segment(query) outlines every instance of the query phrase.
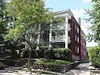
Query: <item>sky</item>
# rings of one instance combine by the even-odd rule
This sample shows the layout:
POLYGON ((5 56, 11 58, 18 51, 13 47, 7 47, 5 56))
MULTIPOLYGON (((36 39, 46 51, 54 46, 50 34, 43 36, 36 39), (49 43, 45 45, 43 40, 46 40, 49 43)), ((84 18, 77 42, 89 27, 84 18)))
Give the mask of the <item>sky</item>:
POLYGON ((64 9, 62 10, 67 9, 78 9, 91 8, 91 3, 90 5, 91 0, 46 0, 46 6, 49 7, 53 8, 55 10, 61 10, 64 9))
MULTIPOLYGON (((85 34, 88 35, 87 31, 88 33, 88 26, 91 25, 90 23, 85 20, 86 19, 90 16, 89 15, 85 13, 87 12, 83 9, 87 9, 91 10, 92 9, 92 5, 91 1, 93 0, 45 0, 46 4, 46 7, 51 8, 53 12, 54 11, 65 10, 69 9, 73 12, 74 16, 76 19, 77 20, 79 18, 81 18, 81 27, 85 34)), ((87 42, 87 47, 89 47, 97 45, 96 43, 92 42, 87 42)))

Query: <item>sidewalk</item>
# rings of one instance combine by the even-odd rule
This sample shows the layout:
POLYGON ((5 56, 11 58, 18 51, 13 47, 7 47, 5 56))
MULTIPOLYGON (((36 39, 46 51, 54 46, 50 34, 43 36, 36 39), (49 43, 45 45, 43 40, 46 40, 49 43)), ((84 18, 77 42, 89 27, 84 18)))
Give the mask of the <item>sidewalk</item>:
POLYGON ((74 69, 73 69, 63 75, 90 75, 89 67, 90 63, 83 63, 81 64, 74 69))
MULTIPOLYGON (((89 69, 90 63, 82 63, 74 69, 70 70, 71 71, 64 73, 66 74, 56 74, 59 75, 90 75, 90 73, 89 69)), ((0 71, 0 75, 53 75, 51 74, 40 74, 34 73, 30 74, 30 73, 25 71, 11 72, 4 71, 0 71)))

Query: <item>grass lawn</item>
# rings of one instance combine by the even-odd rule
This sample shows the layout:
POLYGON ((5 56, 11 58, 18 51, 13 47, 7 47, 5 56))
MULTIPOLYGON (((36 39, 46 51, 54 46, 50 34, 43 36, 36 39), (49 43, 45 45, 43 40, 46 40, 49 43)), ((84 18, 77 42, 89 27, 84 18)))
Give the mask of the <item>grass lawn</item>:
POLYGON ((34 62, 38 64, 43 64, 54 65, 59 64, 63 64, 67 65, 73 63, 71 61, 63 60, 49 60, 45 59, 43 60, 39 59, 34 62))

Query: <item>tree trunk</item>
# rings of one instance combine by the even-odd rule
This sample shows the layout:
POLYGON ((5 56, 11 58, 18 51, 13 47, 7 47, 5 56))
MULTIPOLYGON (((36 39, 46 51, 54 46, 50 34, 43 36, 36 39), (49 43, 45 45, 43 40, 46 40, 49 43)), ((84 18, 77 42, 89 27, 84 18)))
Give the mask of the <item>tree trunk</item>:
POLYGON ((39 50, 40 39, 40 35, 41 25, 39 23, 38 34, 37 39, 37 43, 36 50, 39 50))
POLYGON ((30 49, 29 54, 28 65, 29 71, 31 71, 31 51, 30 49))

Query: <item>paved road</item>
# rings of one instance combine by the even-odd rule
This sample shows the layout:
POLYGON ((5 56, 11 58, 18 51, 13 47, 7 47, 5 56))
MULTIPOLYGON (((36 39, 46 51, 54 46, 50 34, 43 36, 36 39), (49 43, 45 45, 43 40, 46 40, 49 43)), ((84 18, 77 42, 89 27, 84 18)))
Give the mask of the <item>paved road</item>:
POLYGON ((90 63, 83 63, 81 64, 74 69, 71 70, 65 74, 63 75, 90 75, 89 68, 90 63))

